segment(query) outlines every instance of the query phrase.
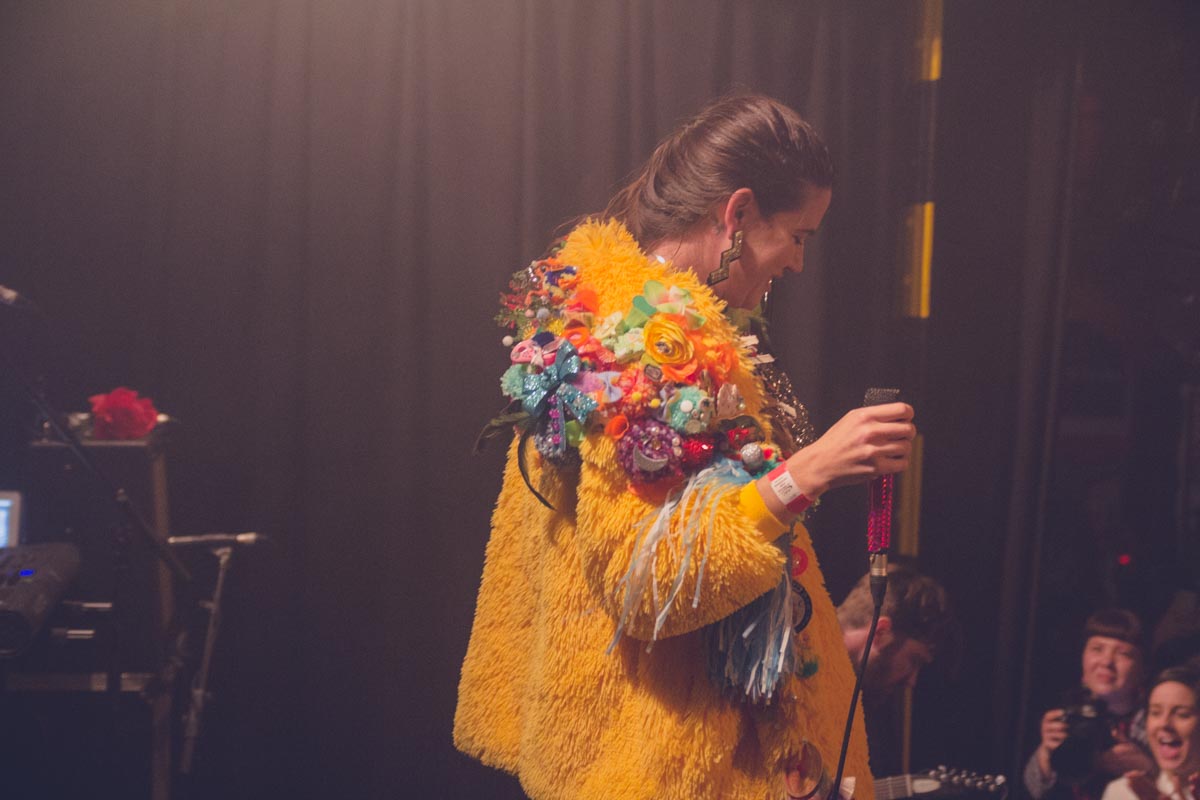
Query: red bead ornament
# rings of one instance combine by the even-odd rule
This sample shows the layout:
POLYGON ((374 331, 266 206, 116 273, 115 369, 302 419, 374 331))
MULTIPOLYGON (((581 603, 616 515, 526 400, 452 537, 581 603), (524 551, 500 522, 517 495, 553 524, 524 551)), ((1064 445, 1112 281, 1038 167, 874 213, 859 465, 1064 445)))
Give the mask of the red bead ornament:
POLYGON ((749 427, 737 427, 726 430, 726 435, 729 446, 735 451, 739 450, 742 446, 755 440, 755 430, 749 427))
POLYGON ((715 437, 706 435, 696 435, 685 439, 683 443, 683 453, 681 461, 683 467, 686 472, 695 472, 711 464, 715 457, 717 449, 715 437))

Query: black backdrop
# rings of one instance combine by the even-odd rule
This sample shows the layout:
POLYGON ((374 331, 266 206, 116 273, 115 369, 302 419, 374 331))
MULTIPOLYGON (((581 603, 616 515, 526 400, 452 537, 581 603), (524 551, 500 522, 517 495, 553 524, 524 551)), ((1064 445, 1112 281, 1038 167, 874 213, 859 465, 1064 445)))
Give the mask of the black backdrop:
MULTIPOLYGON (((504 359, 491 318, 505 276, 536 253, 564 219, 601 207, 613 188, 681 118, 733 85, 766 92, 793 104, 827 136, 839 168, 834 205, 803 276, 780 287, 776 341, 818 423, 830 424, 871 385, 892 379, 906 335, 893 316, 897 224, 911 142, 902 90, 910 43, 904 23, 910 5, 824 2, 469 2, 103 2, 71 5, 3 0, 0 20, 0 281, 34 297, 54 324, 34 337, 5 321, 6 349, 27 356, 60 406, 82 408, 88 395, 121 384, 135 387, 181 421, 170 452, 172 518, 177 533, 258 528, 275 536, 279 546, 237 564, 214 682, 217 695, 199 759, 203 781, 222 797, 519 797, 514 783, 455 754, 448 740, 459 662, 465 649, 501 454, 468 455, 475 432, 499 405, 495 383, 504 359)), ((1063 154, 1073 49, 1064 11, 1049 25, 1035 8, 949 5, 939 131, 939 207, 929 385, 917 417, 928 438, 921 560, 955 595, 968 633, 961 672, 937 677, 918 704, 916 767, 942 760, 993 772, 1009 765, 1017 742, 1031 500, 1041 439, 1056 281, 1054 239, 1061 175, 1041 167, 1063 154)), ((824 503, 815 531, 835 600, 862 571, 857 522, 861 498, 850 493, 824 503)), ((19 440, 20 406, 10 398, 5 442, 19 440)), ((20 453, 8 446, 7 482, 21 482, 20 453)))

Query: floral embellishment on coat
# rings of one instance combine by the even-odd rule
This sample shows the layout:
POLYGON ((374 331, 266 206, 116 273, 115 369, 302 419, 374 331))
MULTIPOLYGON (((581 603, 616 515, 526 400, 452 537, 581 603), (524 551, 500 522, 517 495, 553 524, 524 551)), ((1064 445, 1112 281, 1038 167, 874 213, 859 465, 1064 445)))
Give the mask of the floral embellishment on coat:
MULTIPOLYGON (((543 457, 556 464, 572 461, 573 451, 587 434, 598 431, 618 444, 618 460, 634 487, 650 484, 667 489, 711 465, 719 457, 740 462, 743 445, 764 439, 761 428, 747 416, 731 377, 739 361, 736 346, 713 332, 688 290, 656 280, 649 280, 625 309, 600 315, 598 296, 580 269, 559 259, 559 249, 514 275, 496 319, 513 333, 505 338, 512 364, 502 377, 501 387, 543 457)), ((760 474, 778 463, 778 455, 767 449, 767 460, 743 465, 752 475, 760 474)), ((497 418, 512 421, 513 413, 497 418)))

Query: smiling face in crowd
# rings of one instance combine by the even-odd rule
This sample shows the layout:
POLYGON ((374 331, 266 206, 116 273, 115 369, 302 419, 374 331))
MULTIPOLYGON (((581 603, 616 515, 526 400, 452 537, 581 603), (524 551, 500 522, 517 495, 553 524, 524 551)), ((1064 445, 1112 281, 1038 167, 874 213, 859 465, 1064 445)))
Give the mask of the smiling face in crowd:
POLYGON ((1123 640, 1104 636, 1090 636, 1086 642, 1082 656, 1082 682, 1085 688, 1101 698, 1114 698, 1134 695, 1141 682, 1142 660, 1140 650, 1137 646, 1123 640))
POLYGON ((1197 724, 1196 694, 1191 687, 1171 680, 1155 685, 1149 699, 1146 726, 1147 736, 1153 756, 1160 770, 1186 778, 1200 769, 1200 728, 1197 724))

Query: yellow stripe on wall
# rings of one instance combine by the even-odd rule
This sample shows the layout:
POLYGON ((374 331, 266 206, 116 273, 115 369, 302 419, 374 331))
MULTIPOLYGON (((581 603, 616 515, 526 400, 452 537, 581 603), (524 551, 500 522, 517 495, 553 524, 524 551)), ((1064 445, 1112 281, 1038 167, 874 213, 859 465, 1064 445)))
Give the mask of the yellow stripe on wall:
POLYGON ((942 57, 943 0, 921 0, 918 12, 917 68, 915 73, 920 81, 937 81, 941 78, 942 57))
POLYGON ((904 279, 904 314, 911 318, 927 319, 930 315, 931 301, 931 273, 935 204, 931 201, 911 205, 906 214, 904 229, 906 261, 904 279))
POLYGON ((919 525, 922 488, 923 450, 923 437, 919 432, 914 439, 908 469, 899 476, 898 511, 896 518, 896 552, 901 555, 917 556, 919 548, 919 525))

